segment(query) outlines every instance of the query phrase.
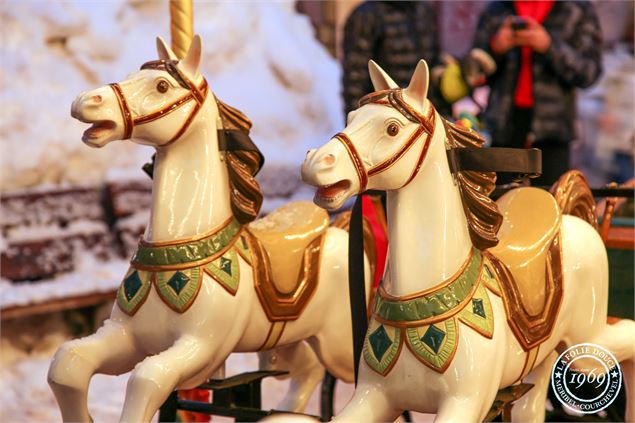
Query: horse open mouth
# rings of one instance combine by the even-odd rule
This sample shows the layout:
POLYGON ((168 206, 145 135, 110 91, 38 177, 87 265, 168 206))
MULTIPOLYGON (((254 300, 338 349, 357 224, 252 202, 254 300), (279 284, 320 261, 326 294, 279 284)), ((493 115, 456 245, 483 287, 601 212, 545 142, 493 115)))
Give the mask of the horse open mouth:
POLYGON ((106 135, 112 131, 116 128, 116 122, 109 120, 100 120, 93 123, 91 127, 84 132, 82 139, 85 142, 90 143, 98 140, 106 135))
POLYGON ((342 180, 338 182, 333 184, 321 186, 317 189, 315 196, 316 199, 320 200, 320 202, 328 202, 326 203, 334 202, 340 199, 342 195, 345 195, 351 187, 351 182, 348 180, 342 180))

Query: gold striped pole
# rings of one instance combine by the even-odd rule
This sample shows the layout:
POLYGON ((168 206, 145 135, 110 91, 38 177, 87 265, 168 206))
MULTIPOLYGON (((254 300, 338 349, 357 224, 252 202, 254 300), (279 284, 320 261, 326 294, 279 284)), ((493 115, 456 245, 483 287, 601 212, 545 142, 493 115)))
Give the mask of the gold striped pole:
POLYGON ((172 49, 178 58, 182 58, 186 55, 193 37, 193 7, 192 0, 169 0, 170 12, 170 23, 171 43, 172 49))

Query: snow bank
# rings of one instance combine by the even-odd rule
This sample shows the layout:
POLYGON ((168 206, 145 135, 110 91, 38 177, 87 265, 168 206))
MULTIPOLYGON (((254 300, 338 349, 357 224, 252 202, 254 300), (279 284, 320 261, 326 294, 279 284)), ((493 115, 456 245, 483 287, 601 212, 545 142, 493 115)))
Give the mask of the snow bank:
POLYGON ((74 272, 63 274, 51 279, 37 282, 16 284, 0 278, 0 308, 6 308, 44 302, 67 297, 110 291, 118 288, 122 278, 129 266, 129 261, 125 260, 99 261, 90 253, 79 254, 77 268, 74 272))
MULTIPOLYGON (((0 190, 5 191, 47 183, 95 183, 103 180, 110 169, 136 172, 152 153, 150 149, 123 142, 112 143, 100 150, 91 149, 80 141, 85 126, 69 117, 69 105, 80 92, 110 82, 122 80, 144 62, 156 58, 154 37, 160 35, 169 40, 168 1, 131 2, 112 0, 108 2, 29 2, 7 1, 0 3, 0 13, 3 23, 3 41, 0 52, 3 70, 0 74, 0 130, 3 134, 0 164, 0 190)), ((202 69, 216 95, 227 103, 244 111, 254 121, 253 138, 266 155, 268 163, 297 167, 309 147, 323 142, 342 125, 338 64, 315 39, 308 18, 295 12, 291 1, 252 3, 209 2, 195 3, 195 30, 203 36, 205 52, 202 69)))

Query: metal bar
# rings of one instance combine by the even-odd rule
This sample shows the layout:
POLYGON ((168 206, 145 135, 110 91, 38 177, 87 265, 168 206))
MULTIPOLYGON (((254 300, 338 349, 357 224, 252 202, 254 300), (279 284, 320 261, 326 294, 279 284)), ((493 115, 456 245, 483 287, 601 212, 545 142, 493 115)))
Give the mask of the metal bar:
POLYGON ((270 414, 270 411, 241 407, 233 407, 219 406, 214 404, 188 400, 183 400, 179 399, 177 403, 177 409, 188 411, 236 418, 239 421, 256 421, 261 419, 270 414))
POLYGON ((239 421, 257 421, 271 414, 283 413, 286 414, 294 414, 316 418, 317 416, 301 413, 295 413, 287 411, 275 410, 265 410, 242 407, 228 407, 188 400, 179 400, 177 402, 177 408, 181 410, 236 418, 239 421))
POLYGON ((202 384, 197 388, 201 389, 218 390, 231 388, 243 385, 256 381, 258 381, 266 377, 275 377, 288 374, 288 371, 255 371, 253 372, 248 372, 239 374, 225 379, 217 380, 210 380, 207 382, 202 384))
POLYGON ((349 261, 348 268, 350 305, 351 311, 354 361, 355 383, 357 383, 358 369, 368 322, 367 317, 365 284, 364 265, 364 251, 363 228, 362 205, 362 194, 358 194, 351 215, 349 230, 349 238, 348 255, 349 261))
POLYGON ((158 422, 175 422, 177 417, 178 399, 178 395, 177 391, 173 391, 168 397, 164 403, 161 407, 159 412, 158 422))

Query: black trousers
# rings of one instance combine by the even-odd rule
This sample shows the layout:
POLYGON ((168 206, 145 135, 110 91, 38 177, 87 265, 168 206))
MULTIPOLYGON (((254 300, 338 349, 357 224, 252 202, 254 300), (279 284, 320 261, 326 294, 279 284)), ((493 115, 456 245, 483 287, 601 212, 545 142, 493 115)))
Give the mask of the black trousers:
MULTIPOLYGON (((532 143, 527 139, 531 131, 531 125, 533 116, 532 109, 526 108, 515 108, 512 112, 510 122, 512 126, 512 131, 511 139, 503 143, 498 143, 494 139, 494 146, 503 146, 517 148, 538 148, 542 150, 542 175, 538 178, 532 180, 532 185, 545 185, 550 186, 564 173, 569 169, 570 152, 569 143, 565 143, 553 140, 537 140, 532 143)), ((498 173, 497 184, 506 184, 512 182, 513 175, 498 173)))

